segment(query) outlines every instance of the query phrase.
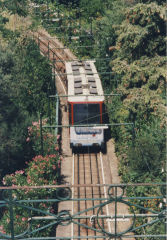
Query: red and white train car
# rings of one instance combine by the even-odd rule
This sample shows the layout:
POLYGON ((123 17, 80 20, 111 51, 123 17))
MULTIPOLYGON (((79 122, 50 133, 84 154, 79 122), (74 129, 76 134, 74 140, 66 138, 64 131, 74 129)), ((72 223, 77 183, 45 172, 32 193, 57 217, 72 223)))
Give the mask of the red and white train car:
POLYGON ((69 121, 71 126, 70 129, 70 147, 87 146, 99 146, 104 147, 104 128, 98 125, 103 124, 104 100, 104 95, 100 79, 95 66, 94 61, 73 61, 69 62, 66 62, 66 69, 68 84, 68 94, 69 116, 69 121))

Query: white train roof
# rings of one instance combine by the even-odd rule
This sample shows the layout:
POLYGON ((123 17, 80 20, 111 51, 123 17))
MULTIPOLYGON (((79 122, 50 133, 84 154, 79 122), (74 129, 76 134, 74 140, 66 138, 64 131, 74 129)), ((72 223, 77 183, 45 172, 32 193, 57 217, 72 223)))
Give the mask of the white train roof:
POLYGON ((104 101, 104 95, 101 83, 101 81, 98 74, 94 63, 96 61, 78 61, 74 60, 76 61, 67 62, 65 63, 66 67, 67 78, 68 84, 68 102, 99 102, 104 101))

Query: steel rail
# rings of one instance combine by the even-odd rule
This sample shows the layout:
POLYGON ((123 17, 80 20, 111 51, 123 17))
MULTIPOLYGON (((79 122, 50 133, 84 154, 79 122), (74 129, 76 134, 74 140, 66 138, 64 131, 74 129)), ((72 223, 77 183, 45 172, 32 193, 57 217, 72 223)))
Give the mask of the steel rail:
MULTIPOLYGON (((64 72, 65 65, 64 61, 61 60, 64 58, 66 59, 64 60, 68 60, 69 58, 68 54, 64 51, 63 55, 62 57, 62 53, 58 53, 56 49, 55 51, 55 47, 57 47, 57 45, 53 40, 47 39, 45 35, 42 33, 38 32, 38 36, 34 35, 33 36, 37 39, 40 49, 46 57, 47 56, 52 61, 54 68, 54 76, 56 76, 60 78, 62 84, 62 80, 64 82, 65 86, 67 85, 66 80, 63 76, 59 76, 63 74, 59 72, 64 72), (45 37, 47 42, 45 42, 41 40, 41 36, 43 36, 45 37), (46 49, 41 49, 43 48, 39 45, 41 45, 45 46, 46 49), (62 65, 59 65, 58 62, 59 61, 62 65), (52 54, 50 54, 51 52, 52 54), (52 55, 52 57, 50 56, 52 55)), ((63 84, 63 88, 64 90, 64 86, 63 84)), ((66 91, 65 92, 66 94, 66 91)))
MULTIPOLYGON (((50 40, 48 39, 48 42, 50 42, 52 45, 55 46, 55 48, 57 48, 57 43, 55 43, 55 41, 53 41, 52 39, 50 40)), ((39 36, 46 36, 43 33, 38 32, 39 36)), ((65 52, 64 53, 68 59, 70 57, 65 52)), ((63 48, 58 48, 58 49, 62 49, 63 50, 63 48)), ((64 49, 66 49, 65 47, 64 49)), ((64 58, 64 56, 62 58, 64 58)), ((41 38, 41 37, 40 38, 41 38)), ((41 39, 40 39, 41 40, 41 39)))
MULTIPOLYGON (((91 155, 89 152, 89 156, 90 162, 89 160, 90 173, 91 185, 93 182, 93 164, 91 160, 91 155)), ((94 210, 95 205, 95 201, 93 200, 94 196, 94 190, 92 186, 91 191, 92 200, 93 212, 93 216, 95 213, 95 208, 94 210)), ((97 165, 97 160, 96 163, 96 172, 99 173, 97 165)), ((100 183, 100 179, 98 174, 98 183, 100 183)), ((94 233, 95 237, 97 235, 95 230, 94 233)), ((97 153, 95 157, 97 158, 97 153)), ((100 191, 99 193, 99 198, 100 196, 100 191)), ((85 190, 86 192, 86 187, 85 190)))
MULTIPOLYGON (((79 159, 79 155, 77 155, 77 163, 78 161, 77 168, 78 173, 77 171, 78 175, 77 173, 78 177, 77 175, 78 182, 77 180, 78 184, 80 184, 80 180, 79 169, 80 163, 79 159)), ((80 212, 80 203, 78 200, 77 209, 78 207, 78 212, 80 212)), ((80 237, 80 225, 78 225, 78 234, 80 237)), ((78 197, 80 197, 80 187, 77 192, 78 193, 78 197)), ((80 221, 79 222, 80 224, 80 221)))
MULTIPOLYGON (((39 36, 46 36, 43 34, 38 32, 38 36, 37 36, 36 35, 32 35, 39 41, 37 42, 44 45, 48 48, 47 52, 51 51, 52 53, 58 57, 61 61, 59 62, 62 62, 64 64, 63 62, 65 61, 62 61, 63 57, 58 56, 58 53, 52 50, 52 48, 48 47, 51 46, 47 44, 51 44, 55 47, 54 50, 56 47, 58 51, 57 45, 53 40, 49 40, 49 37, 47 40, 47 38, 45 39, 49 42, 46 43, 40 39, 42 38, 40 37, 39 36)), ((67 55, 64 51, 64 53, 66 56, 67 58, 67 55)), ((55 58, 54 60, 56 60, 55 58)))
MULTIPOLYGON (((42 51, 45 56, 50 54, 48 53, 51 52, 52 52, 53 56, 55 56, 59 59, 62 59, 58 56, 59 55, 52 50, 53 49, 46 50, 41 48, 41 45, 40 47, 40 51, 42 51)), ((48 48, 48 43, 47 45, 44 41, 43 43, 41 40, 39 44, 43 44, 44 46, 48 48)), ((53 63, 53 65, 54 63, 57 68, 56 61, 55 63, 56 59, 52 59, 53 63)), ((65 65, 63 62, 61 63, 64 65, 65 65)), ((58 73, 54 74, 57 75, 58 75, 58 73)))
MULTIPOLYGON (((98 188, 99 192, 99 196, 101 200, 100 199, 100 204, 102 204, 102 191, 100 187, 98 188)), ((100 164, 98 163, 97 154, 96 157, 96 163, 97 169, 100 169, 100 164)), ((98 184, 100 184, 100 176, 99 171, 97 171, 98 175, 98 184)), ((104 220, 102 223, 103 229, 104 227, 104 220)), ((101 209, 101 215, 103 213, 101 209)), ((104 182, 103 183, 104 185, 104 182)), ((90 219, 91 219, 91 218, 90 217, 90 219)))
MULTIPOLYGON (((97 159, 97 154, 93 154, 87 153, 89 154, 78 154, 76 155, 77 159, 76 164, 77 162, 77 169, 78 178, 77 176, 78 182, 84 182, 85 187, 80 189, 82 189, 82 191, 78 189, 78 197, 82 195, 86 198, 79 198, 84 200, 82 201, 77 201, 78 205, 78 210, 80 210, 80 214, 86 214, 86 215, 91 211, 93 215, 95 214, 97 210, 97 205, 98 207, 100 202, 102 205, 102 195, 100 187, 98 187, 98 191, 94 191, 94 186, 92 186, 92 183, 97 180, 98 183, 100 183, 100 176, 99 172, 101 168, 100 169, 98 168, 97 159), (100 197, 94 197, 95 193, 100 197), (91 185, 86 183, 90 182, 92 187, 87 186, 91 185), (92 195, 90 199, 88 195, 92 195), (80 204, 82 204, 82 206, 80 209, 80 204), (84 210, 83 208, 83 204, 84 202, 84 210)), ((97 231, 96 227, 90 229, 84 226, 88 225, 88 218, 90 221, 90 215, 87 216, 89 217, 84 218, 80 217, 78 219, 78 229, 77 231, 79 236, 82 235, 90 236, 93 230, 94 232, 94 236, 99 236, 97 235, 102 234, 98 231, 97 231), (85 219, 86 223, 86 225, 81 221, 79 221, 83 219, 85 219)), ((104 218, 101 218, 103 227, 105 227, 104 224, 104 218)), ((73 216, 78 216, 78 214, 76 215, 73 216)), ((75 168, 73 171, 75 172, 75 168)))
MULTIPOLYGON (((59 56, 58 55, 55 51, 54 52, 52 48, 49 48, 48 44, 49 42, 48 40, 48 43, 44 43, 46 42, 42 41, 39 39, 40 44, 42 44, 47 47, 46 53, 52 52, 54 56, 58 57, 59 59, 63 59, 59 56)), ((56 60, 57 62, 57 60, 53 58, 53 60, 56 60)), ((63 63, 63 62, 62 60, 62 64, 66 65, 63 63)), ((58 49, 58 48, 57 47, 57 49, 58 49)))

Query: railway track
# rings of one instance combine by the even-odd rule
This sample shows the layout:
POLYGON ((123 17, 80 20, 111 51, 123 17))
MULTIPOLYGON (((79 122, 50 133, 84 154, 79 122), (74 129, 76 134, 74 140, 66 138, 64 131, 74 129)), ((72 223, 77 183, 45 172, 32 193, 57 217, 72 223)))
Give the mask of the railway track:
MULTIPOLYGON (((99 232, 98 233, 99 226, 95 217, 94 219, 93 216, 96 216, 98 208, 96 207, 102 203, 101 199, 106 197, 106 187, 99 186, 105 184, 104 168, 103 164, 102 153, 84 153, 82 154, 77 154, 73 155, 74 185, 88 185, 84 187, 74 188, 73 195, 74 198, 83 199, 80 201, 78 201, 73 204, 73 212, 80 212, 81 219, 78 219, 78 224, 75 224, 73 228, 73 236, 82 236, 83 239, 89 236, 89 239, 91 239, 90 236, 98 236, 98 240, 99 239, 105 239, 99 237, 103 235, 99 232), (86 227, 92 227, 97 230, 92 230, 86 227), (98 186, 89 186, 91 185, 95 185, 98 184, 98 186)), ((98 220, 100 225, 105 230, 111 232, 111 227, 109 222, 102 218, 103 219, 98 220)), ((100 215, 109 215, 109 209, 107 205, 106 207, 101 210, 100 215)))
POLYGON ((60 42, 55 38, 54 39, 50 38, 45 34, 41 32, 36 32, 38 33, 33 33, 33 37, 34 39, 37 43, 42 54, 47 57, 51 62, 53 67, 53 71, 55 71, 57 76, 59 76, 59 77, 63 83, 65 88, 66 88, 67 84, 67 78, 65 72, 65 61, 76 59, 77 58, 70 53, 69 53, 67 48, 64 48, 60 42))
MULTIPOLYGON (((79 212, 83 212, 83 214, 81 213, 79 218, 77 224, 72 224, 72 229, 71 234, 74 236, 80 236, 84 239, 83 237, 95 236, 99 236, 103 235, 96 229, 100 229, 95 218, 91 222, 91 216, 97 215, 97 209, 95 206, 100 204, 103 202, 100 200, 91 200, 96 198, 99 199, 106 197, 106 190, 104 186, 103 188, 99 187, 79 187, 73 189, 73 198, 84 199, 83 201, 76 201, 72 203, 73 207, 72 208, 72 213, 79 212), (95 230, 91 230, 86 227, 94 227, 95 230)), ((85 153, 81 154, 73 154, 73 184, 76 185, 86 184, 88 186, 91 184, 105 184, 102 155, 101 153, 85 153)), ((40 49, 41 53, 45 56, 49 58, 53 65, 56 73, 60 79, 63 83, 65 88, 67 88, 67 80, 65 74, 65 61, 72 60, 71 56, 68 55, 63 48, 52 39, 48 38, 48 36, 40 32, 33 35, 40 49)), ((110 224, 103 219, 99 222, 102 227, 108 231, 110 231, 110 224)), ((109 214, 109 210, 106 206, 99 214, 104 215, 109 214)), ((99 239, 104 239, 103 237, 99 239)), ((74 55, 74 59, 76 59, 74 55)))
MULTIPOLYGON (((65 229, 60 226, 56 232, 56 236, 65 237, 70 237, 75 236, 75 239, 97 239, 106 239, 105 232, 114 234, 118 230, 122 229, 122 225, 114 221, 110 221, 110 217, 116 210, 114 204, 105 204, 103 200, 108 198, 108 194, 106 184, 111 184, 110 169, 107 164, 107 157, 100 152, 98 153, 89 153, 89 151, 85 153, 75 153, 71 158, 73 167, 72 170, 72 185, 82 186, 78 187, 74 187, 72 190, 72 199, 79 199, 76 201, 69 202, 70 206, 65 202, 59 205, 59 210, 70 209, 71 216, 76 216, 75 223, 71 223, 70 230, 69 226, 65 229), (104 207, 100 207, 101 204, 104 204, 104 207), (108 218, 102 216, 109 216, 108 218), (99 217, 97 220, 97 214, 99 217)), ((52 63, 53 69, 61 83, 66 93, 67 85, 67 79, 65 73, 65 61, 78 59, 74 56, 58 42, 56 38, 54 40, 40 32, 33 35, 36 42, 38 43, 41 53, 49 59, 52 63)), ((62 129, 62 138, 64 142, 63 147, 68 147, 64 145, 67 145, 65 140, 69 138, 69 133, 68 129, 62 129)), ((67 120, 67 116, 62 110, 62 116, 67 120)), ((68 166, 70 165, 68 157, 67 159, 68 166)), ((122 205, 117 207, 122 210, 122 205)), ((111 191, 110 194, 115 195, 111 191)), ((62 99, 62 102, 66 103, 62 99)))

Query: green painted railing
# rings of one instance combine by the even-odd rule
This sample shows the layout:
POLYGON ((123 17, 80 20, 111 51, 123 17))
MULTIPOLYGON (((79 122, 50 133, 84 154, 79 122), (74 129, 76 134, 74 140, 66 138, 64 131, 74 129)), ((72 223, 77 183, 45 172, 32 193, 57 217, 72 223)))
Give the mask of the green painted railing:
POLYGON ((11 187, 0 187, 0 194, 1 197, 0 202, 0 239, 27 239, 31 240, 40 239, 124 239, 136 238, 151 239, 166 239, 167 236, 165 228, 167 223, 166 198, 166 183, 156 183, 148 184, 132 184, 90 185, 66 186, 68 185, 48 186, 41 186, 23 187, 19 186, 11 187), (74 198, 72 192, 73 194, 74 189, 82 188, 88 188, 97 189, 106 187, 107 196, 98 198, 83 198, 85 197, 74 198), (84 203, 92 201, 94 203, 92 206, 79 211, 70 211, 67 206, 64 210, 59 212, 58 207, 60 203, 65 202, 72 204, 84 203), (75 225, 82 229, 92 232, 93 234, 83 237, 81 232, 79 236, 74 235, 67 237, 63 235, 63 234, 70 225, 75 225), (141 196, 142 191, 147 191, 151 188, 155 192, 159 193, 159 195, 147 196, 147 194, 143 192, 143 196, 141 196), (56 237, 56 229, 60 226, 64 228, 61 237, 56 237), (113 210, 110 214, 104 213, 103 209, 112 205, 113 205, 113 210), (128 208, 128 212, 121 213, 119 205, 128 208), (127 221, 129 223, 119 230, 117 225, 127 221), (109 231, 105 226, 108 222, 113 226, 109 231), (131 196, 127 197, 126 194, 130 192, 131 196), (37 199, 36 196, 41 196, 41 199, 37 199))

